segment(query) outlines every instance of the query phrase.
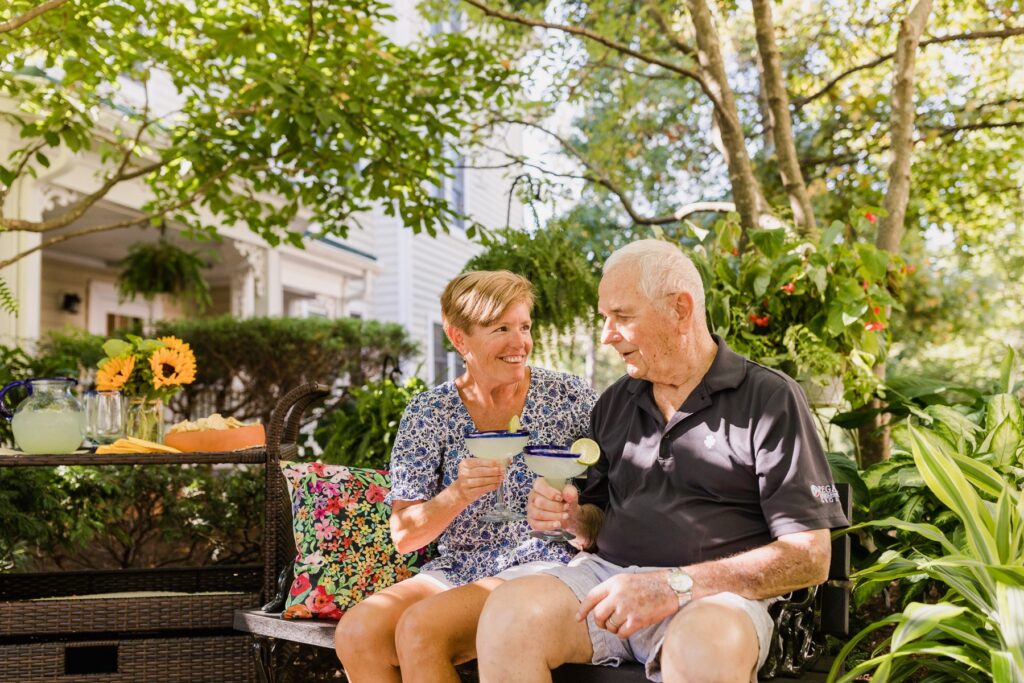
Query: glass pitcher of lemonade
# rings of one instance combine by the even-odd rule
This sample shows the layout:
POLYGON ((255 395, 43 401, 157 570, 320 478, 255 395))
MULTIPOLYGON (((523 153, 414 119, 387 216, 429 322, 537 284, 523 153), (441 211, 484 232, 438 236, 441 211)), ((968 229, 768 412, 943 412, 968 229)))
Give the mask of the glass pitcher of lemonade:
POLYGON ((17 446, 27 454, 58 454, 74 452, 82 443, 85 429, 85 418, 81 403, 71 392, 77 381, 71 378, 53 378, 31 379, 12 382, 0 389, 0 414, 12 422, 12 429, 17 446), (19 386, 23 387, 28 395, 13 411, 8 407, 7 392, 19 386))

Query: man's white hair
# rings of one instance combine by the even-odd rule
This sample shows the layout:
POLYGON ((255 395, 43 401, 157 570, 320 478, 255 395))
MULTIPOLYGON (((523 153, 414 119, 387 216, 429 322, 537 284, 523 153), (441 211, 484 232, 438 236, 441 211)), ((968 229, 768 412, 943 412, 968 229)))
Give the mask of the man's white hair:
MULTIPOLYGON (((695 309, 703 314, 705 307, 705 296, 703 283, 700 275, 693 263, 674 243, 656 239, 643 239, 631 243, 617 250, 606 260, 603 269, 605 275, 620 267, 627 266, 634 267, 638 273, 638 288, 642 295, 657 305, 663 296, 681 292, 689 293, 693 299, 695 309)), ((705 320, 705 315, 699 315, 697 320, 705 320)))

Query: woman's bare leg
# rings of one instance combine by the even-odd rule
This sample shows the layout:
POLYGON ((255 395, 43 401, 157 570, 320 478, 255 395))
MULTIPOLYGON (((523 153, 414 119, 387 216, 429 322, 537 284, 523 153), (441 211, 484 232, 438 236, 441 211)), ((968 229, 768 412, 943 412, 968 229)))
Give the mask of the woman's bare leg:
POLYGON ((489 595, 503 580, 491 577, 435 595, 410 606, 399 620, 396 635, 396 646, 404 683, 458 683, 459 679, 453 666, 476 658, 475 641, 479 616, 489 595))
POLYGON ((349 681, 353 683, 402 683, 395 643, 396 626, 405 611, 421 601, 443 592, 445 588, 435 582, 425 579, 409 579, 394 585, 366 599, 347 612, 338 623, 335 635, 335 648, 349 681))

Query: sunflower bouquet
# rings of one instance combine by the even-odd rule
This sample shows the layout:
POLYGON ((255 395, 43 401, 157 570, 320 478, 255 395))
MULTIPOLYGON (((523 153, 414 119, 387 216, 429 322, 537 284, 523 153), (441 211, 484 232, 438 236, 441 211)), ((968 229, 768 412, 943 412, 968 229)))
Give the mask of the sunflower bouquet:
POLYGON ((97 388, 102 391, 119 391, 123 395, 124 435, 156 443, 163 442, 163 403, 182 389, 183 385, 192 383, 196 376, 196 363, 194 354, 188 344, 173 336, 146 339, 133 335, 126 335, 126 340, 110 339, 102 347, 106 357, 99 362, 96 378, 97 388))
POLYGON ((133 335, 126 335, 127 340, 111 339, 104 343, 103 348, 106 357, 99 362, 96 381, 98 390, 117 390, 129 398, 159 399, 165 401, 182 389, 183 385, 192 383, 196 376, 196 364, 195 357, 189 345, 178 338, 170 336, 157 339, 146 339, 133 335))

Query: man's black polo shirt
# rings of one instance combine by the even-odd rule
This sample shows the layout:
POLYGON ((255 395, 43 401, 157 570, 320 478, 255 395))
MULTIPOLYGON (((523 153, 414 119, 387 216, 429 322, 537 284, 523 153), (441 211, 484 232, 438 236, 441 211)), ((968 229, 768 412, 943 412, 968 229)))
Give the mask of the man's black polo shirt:
POLYGON ((779 536, 800 531, 847 526, 832 477, 802 391, 793 379, 735 354, 717 335, 718 353, 708 373, 667 424, 653 399, 650 382, 623 377, 603 393, 592 412, 592 435, 603 451, 599 463, 591 468, 580 501, 604 508, 605 520, 597 538, 597 554, 620 566, 681 566, 717 559, 768 544, 779 536))

